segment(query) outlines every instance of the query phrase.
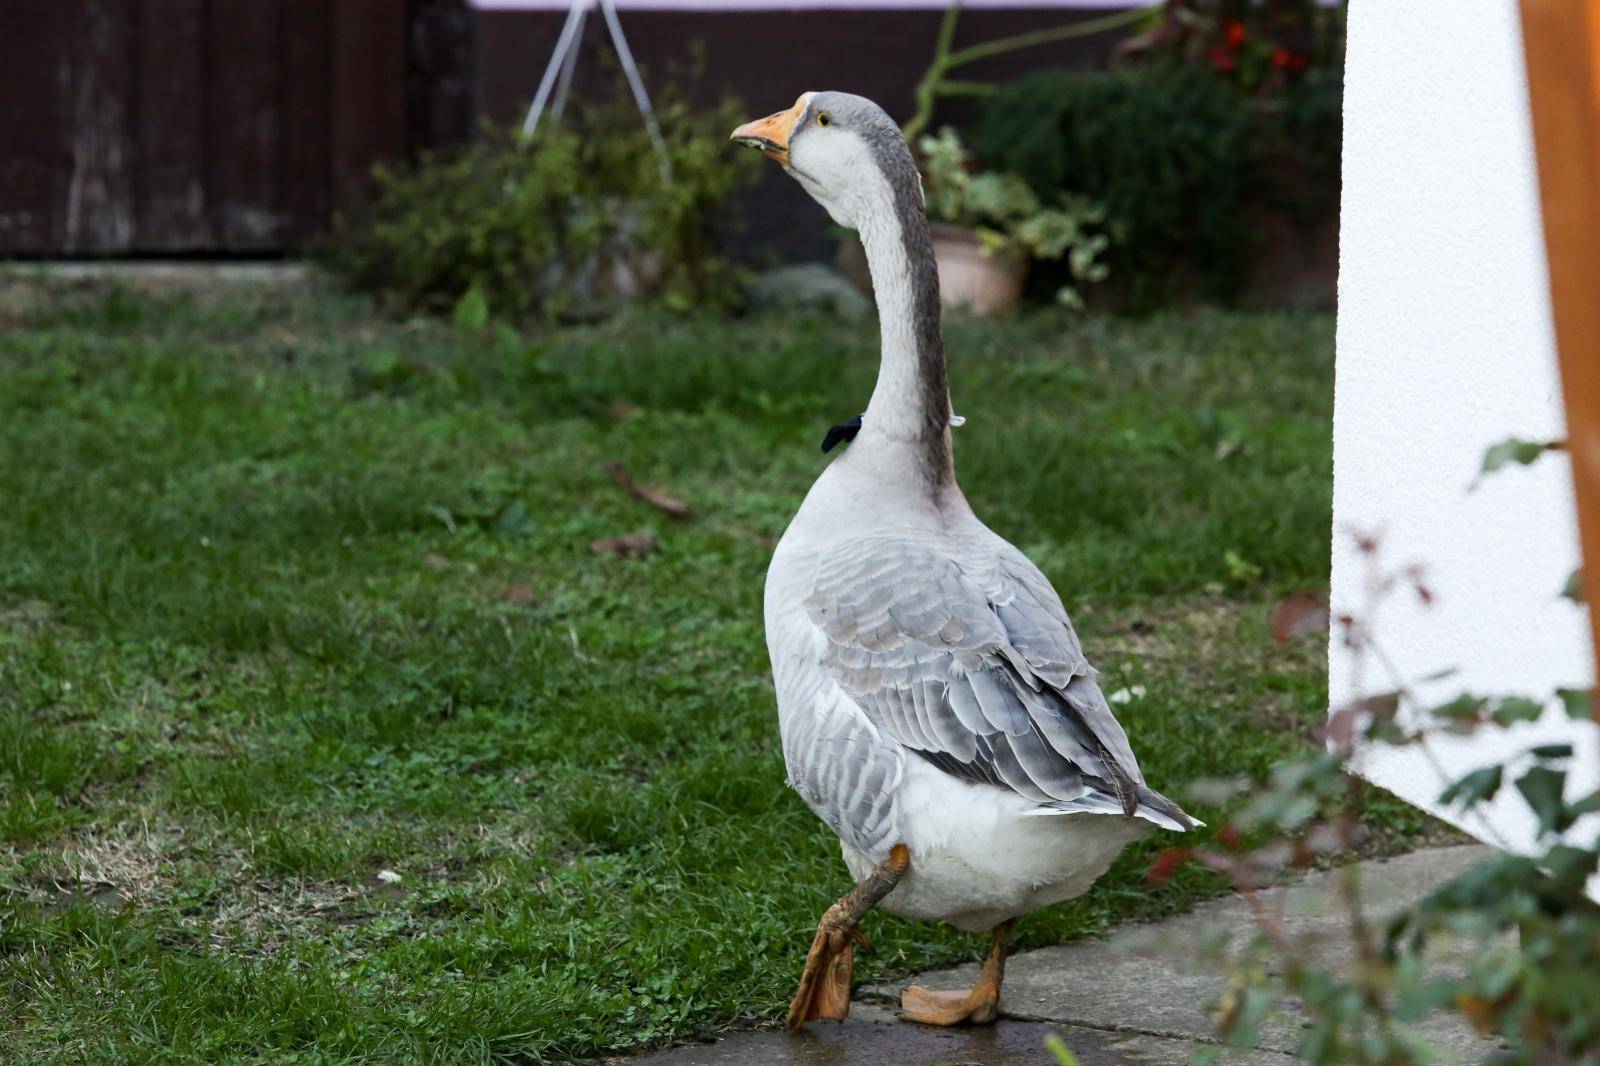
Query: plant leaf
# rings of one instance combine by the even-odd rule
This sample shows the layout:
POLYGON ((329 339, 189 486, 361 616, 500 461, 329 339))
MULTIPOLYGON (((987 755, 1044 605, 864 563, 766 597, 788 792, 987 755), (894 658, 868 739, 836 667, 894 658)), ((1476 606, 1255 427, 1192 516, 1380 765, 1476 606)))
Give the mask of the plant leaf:
POLYGON ((456 302, 453 313, 454 324, 458 330, 464 333, 476 333, 482 331, 488 323, 490 310, 487 297, 482 288, 475 283, 456 302))
POLYGON ((1486 474, 1494 473, 1509 463, 1525 465, 1531 464, 1547 451, 1561 449, 1565 443, 1560 441, 1533 441, 1517 438, 1508 438, 1493 445, 1486 450, 1482 458, 1481 473, 1486 474))
POLYGON ((1593 718, 1593 689, 1566 689, 1557 689, 1557 695, 1562 701, 1568 717, 1575 720, 1589 720, 1593 718))
POLYGON ((1475 719, 1480 716, 1486 704, 1486 699, 1468 693, 1464 693, 1443 704, 1433 707, 1429 712, 1433 717, 1451 722, 1469 719, 1475 719))
POLYGON ((1059 1066, 1080 1066, 1080 1061, 1061 1039, 1060 1037, 1053 1034, 1046 1038, 1046 1047, 1054 1057, 1059 1066))
POLYGON ((1566 776, 1565 771, 1545 766, 1534 766, 1515 782, 1517 788, 1539 819, 1541 836, 1564 830, 1571 822, 1562 798, 1566 776))
POLYGON ((1464 810, 1491 799, 1498 793, 1503 781, 1503 766, 1497 764, 1481 768, 1468 774, 1449 785, 1440 796, 1440 803, 1447 805, 1458 805, 1464 810))
POLYGON ((1574 887, 1581 886, 1595 871, 1600 855, 1595 850, 1559 844, 1550 848, 1543 857, 1542 861, 1557 882, 1574 887))
POLYGON ((1540 717, 1544 706, 1537 701, 1524 697, 1507 697, 1498 702, 1491 713, 1492 720, 1498 725, 1507 726, 1517 722, 1533 721, 1540 717))
POLYGON ((1600 790, 1597 790, 1568 805, 1568 813, 1575 818, 1600 812, 1600 790))

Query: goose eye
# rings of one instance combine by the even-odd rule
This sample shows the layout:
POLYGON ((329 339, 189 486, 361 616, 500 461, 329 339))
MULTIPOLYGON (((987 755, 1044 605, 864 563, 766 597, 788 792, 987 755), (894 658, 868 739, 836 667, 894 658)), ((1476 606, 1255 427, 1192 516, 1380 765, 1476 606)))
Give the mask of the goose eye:
POLYGON ((817 117, 817 124, 824 127, 831 125, 831 118, 827 112, 820 112, 817 117))

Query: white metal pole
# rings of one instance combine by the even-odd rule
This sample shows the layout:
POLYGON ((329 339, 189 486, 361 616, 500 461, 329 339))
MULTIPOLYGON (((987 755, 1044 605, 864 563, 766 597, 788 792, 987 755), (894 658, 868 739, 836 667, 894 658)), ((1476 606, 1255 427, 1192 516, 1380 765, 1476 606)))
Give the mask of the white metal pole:
POLYGON ((578 30, 582 25, 585 13, 592 0, 571 0, 566 20, 522 128, 524 137, 530 137, 536 129, 557 77, 573 44, 578 30))
POLYGON ((672 177, 665 144, 650 101, 623 32, 615 10, 614 0, 599 0, 600 7, 611 34, 614 45, 648 133, 657 151, 663 182, 670 182, 672 177))

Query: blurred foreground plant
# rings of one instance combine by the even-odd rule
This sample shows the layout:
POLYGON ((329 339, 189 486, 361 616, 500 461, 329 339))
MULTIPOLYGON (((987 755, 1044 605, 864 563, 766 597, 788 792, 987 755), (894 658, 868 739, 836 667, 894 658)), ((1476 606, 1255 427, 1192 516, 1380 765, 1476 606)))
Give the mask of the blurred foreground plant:
MULTIPOLYGON (((1362 845, 1361 818, 1369 786, 1350 769, 1368 744, 1411 746, 1446 778, 1432 747, 1442 736, 1457 737, 1529 723, 1557 705, 1575 721, 1593 719, 1593 690, 1563 690, 1541 697, 1464 693, 1437 706, 1420 699, 1415 685, 1400 677, 1374 633, 1376 609, 1390 595, 1411 594, 1430 605, 1434 597, 1420 566, 1385 567, 1376 536, 1352 532, 1366 565, 1364 605, 1333 620, 1357 667, 1353 691, 1378 691, 1337 709, 1328 719, 1326 751, 1280 767, 1217 838, 1220 846, 1170 850, 1159 858, 1151 877, 1164 878, 1181 862, 1196 861, 1228 875, 1257 918, 1255 933, 1238 946, 1215 946, 1210 957, 1232 977, 1219 1009, 1218 1034, 1229 1048, 1257 1047, 1264 1022, 1284 1000, 1298 1003, 1305 1019, 1297 1054, 1312 1063, 1393 1066, 1451 1061, 1417 1034, 1411 1024, 1438 1010, 1456 1010, 1483 1035, 1498 1035, 1509 1045, 1494 1061, 1524 1063, 1593 1062, 1600 1053, 1600 910, 1584 891, 1600 864, 1600 841, 1578 842, 1569 831, 1584 817, 1600 813, 1600 790, 1575 794, 1567 773, 1574 749, 1568 742, 1513 746, 1505 733, 1504 756, 1450 783, 1439 801, 1468 815, 1511 788, 1538 825, 1532 854, 1500 854, 1443 885, 1416 905, 1375 922, 1355 864, 1339 870, 1338 885, 1355 963, 1347 969, 1330 969, 1289 936, 1256 892, 1289 867, 1309 865, 1362 845), (1463 973, 1437 973, 1423 959, 1431 940, 1463 937, 1475 945, 1463 973), (1373 669, 1383 676, 1375 685, 1362 675, 1373 669)), ((1499 445, 1484 458, 1487 471, 1511 461, 1529 463, 1560 445, 1520 449, 1499 445)), ((1222 1049, 1206 1048, 1196 1061, 1216 1062, 1222 1049)), ((1492 825, 1484 818, 1485 836, 1499 843, 1492 825)), ((1576 575, 1565 595, 1577 600, 1576 575)))
POLYGON ((653 298, 677 309, 729 301, 737 291, 730 267, 716 255, 714 237, 734 225, 728 203, 737 190, 755 179, 758 161, 749 153, 727 153, 724 132, 738 122, 739 109, 730 102, 711 114, 698 113, 669 93, 656 107, 672 179, 664 181, 659 157, 631 103, 575 103, 562 122, 547 121, 532 138, 486 126, 477 142, 451 155, 426 156, 409 169, 377 168, 378 195, 370 202, 340 215, 322 257, 338 275, 404 305, 440 311, 464 305, 473 317, 594 317, 634 298, 653 298))

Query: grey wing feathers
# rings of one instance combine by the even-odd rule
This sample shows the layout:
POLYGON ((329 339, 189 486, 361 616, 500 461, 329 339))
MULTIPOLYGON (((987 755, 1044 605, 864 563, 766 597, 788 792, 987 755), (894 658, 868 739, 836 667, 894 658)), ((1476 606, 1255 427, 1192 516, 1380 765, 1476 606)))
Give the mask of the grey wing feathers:
POLYGON ((815 812, 843 839, 859 850, 874 855, 889 848, 895 824, 894 801, 903 772, 902 757, 886 748, 872 726, 852 707, 823 703, 813 715, 798 716, 791 732, 785 732, 784 743, 791 784, 815 812))
POLYGON ((821 558, 806 609, 827 640, 823 664, 879 730, 947 773, 1013 791, 1049 809, 1138 813, 1180 830, 1193 823, 1176 806, 1146 787, 1124 733, 1112 714, 1054 590, 1022 554, 998 538, 933 539, 933 535, 897 534, 862 538, 839 545, 821 558))

